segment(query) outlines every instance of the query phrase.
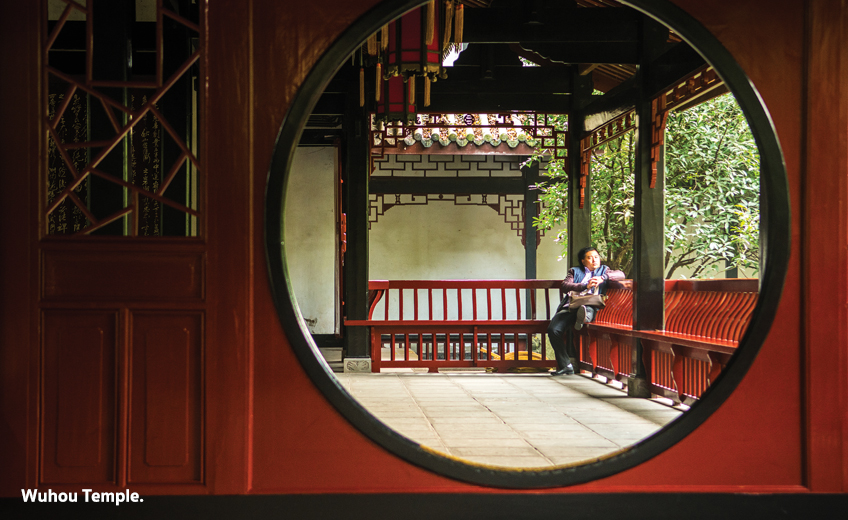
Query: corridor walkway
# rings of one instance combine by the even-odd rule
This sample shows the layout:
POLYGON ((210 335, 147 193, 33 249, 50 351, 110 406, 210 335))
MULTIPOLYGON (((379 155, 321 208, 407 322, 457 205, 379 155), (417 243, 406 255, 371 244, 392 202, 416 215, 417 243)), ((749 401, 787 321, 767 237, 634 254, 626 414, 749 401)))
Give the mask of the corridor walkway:
POLYGON ((546 374, 428 373, 390 372, 375 374, 347 373, 336 374, 343 385, 365 408, 393 429, 413 440, 438 451, 474 462, 511 467, 541 467, 587 461, 619 450, 649 436, 680 415, 683 411, 652 400, 629 398, 621 391, 584 376, 552 377, 546 374))

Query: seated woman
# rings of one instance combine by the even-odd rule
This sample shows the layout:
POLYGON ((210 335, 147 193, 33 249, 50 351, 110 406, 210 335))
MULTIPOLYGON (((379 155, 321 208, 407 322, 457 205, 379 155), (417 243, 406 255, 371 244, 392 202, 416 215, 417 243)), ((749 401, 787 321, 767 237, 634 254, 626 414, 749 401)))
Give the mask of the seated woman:
POLYGON ((582 265, 570 269, 562 284, 562 288, 566 295, 560 303, 555 314, 552 318, 547 330, 549 339, 557 360, 557 369, 552 375, 556 376, 574 374, 574 368, 570 358, 577 358, 574 346, 574 334, 572 329, 580 330, 584 324, 592 321, 596 311, 595 307, 583 305, 575 308, 570 308, 570 291, 580 292, 589 291, 604 295, 609 280, 619 281, 625 278, 624 272, 617 270, 613 270, 605 265, 601 265, 600 255, 594 247, 585 247, 578 252, 578 258, 582 265))

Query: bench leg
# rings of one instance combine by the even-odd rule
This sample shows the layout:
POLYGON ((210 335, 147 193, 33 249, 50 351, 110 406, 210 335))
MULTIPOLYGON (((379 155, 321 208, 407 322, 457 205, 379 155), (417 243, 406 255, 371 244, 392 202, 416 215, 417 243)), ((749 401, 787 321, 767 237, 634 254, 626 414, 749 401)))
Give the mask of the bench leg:
POLYGON ((371 332, 371 373, 380 373, 381 357, 381 337, 380 333, 376 331, 374 327, 372 327, 371 332))

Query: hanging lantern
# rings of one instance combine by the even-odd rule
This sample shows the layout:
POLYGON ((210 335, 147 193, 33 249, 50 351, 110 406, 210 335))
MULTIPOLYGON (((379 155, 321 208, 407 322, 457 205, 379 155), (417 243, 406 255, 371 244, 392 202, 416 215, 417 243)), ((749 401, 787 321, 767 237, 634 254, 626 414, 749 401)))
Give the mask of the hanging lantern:
POLYGON ((414 89, 410 97, 409 81, 414 81, 414 76, 409 80, 400 75, 387 77, 382 83, 382 94, 377 105, 377 119, 383 121, 402 121, 406 123, 411 122, 415 117, 416 107, 414 101, 414 89))
POLYGON ((443 71, 441 64, 442 54, 442 42, 439 36, 439 12, 436 0, 432 0, 427 5, 409 12, 399 19, 388 24, 386 47, 383 57, 383 77, 381 98, 377 105, 377 119, 384 121, 409 121, 413 119, 417 110, 415 81, 419 76, 424 78, 425 106, 429 105, 429 82, 436 80, 443 71))

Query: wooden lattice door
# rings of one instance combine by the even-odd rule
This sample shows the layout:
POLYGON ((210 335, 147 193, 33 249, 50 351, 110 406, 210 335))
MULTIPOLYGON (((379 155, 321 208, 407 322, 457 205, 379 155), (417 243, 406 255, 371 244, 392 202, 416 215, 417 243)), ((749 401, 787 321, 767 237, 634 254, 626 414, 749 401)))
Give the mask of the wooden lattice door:
POLYGON ((204 361, 207 316, 202 146, 204 27, 205 0, 45 0, 43 21, 45 165, 41 185, 39 325, 42 355, 38 365, 41 411, 39 417, 38 484, 109 487, 179 485, 184 492, 199 491, 204 483, 204 361))

